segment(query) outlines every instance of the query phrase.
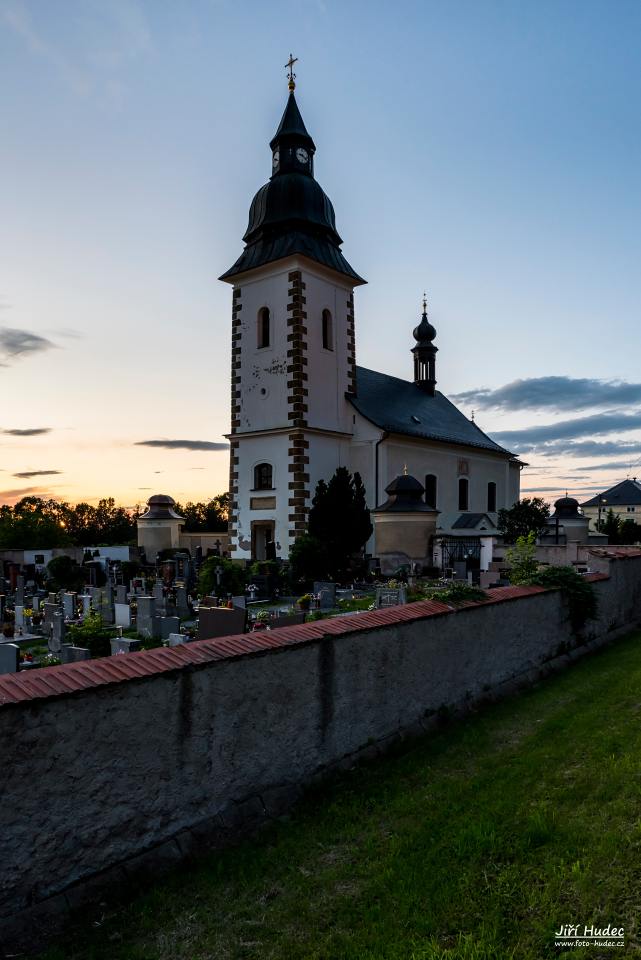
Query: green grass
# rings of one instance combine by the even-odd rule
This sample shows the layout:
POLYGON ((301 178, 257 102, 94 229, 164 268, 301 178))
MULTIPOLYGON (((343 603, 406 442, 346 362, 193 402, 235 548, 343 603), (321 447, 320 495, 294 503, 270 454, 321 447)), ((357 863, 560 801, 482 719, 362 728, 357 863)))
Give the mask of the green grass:
POLYGON ((570 958, 641 955, 638 922, 641 882, 641 633, 637 633, 514 699, 492 706, 414 744, 404 752, 355 769, 306 797, 290 819, 269 828, 257 839, 176 872, 146 891, 135 890, 130 907, 94 910, 64 943, 43 955, 49 960, 308 960, 539 960, 561 956, 570 958), (563 923, 594 923, 625 926, 626 949, 556 950, 552 933, 563 923))

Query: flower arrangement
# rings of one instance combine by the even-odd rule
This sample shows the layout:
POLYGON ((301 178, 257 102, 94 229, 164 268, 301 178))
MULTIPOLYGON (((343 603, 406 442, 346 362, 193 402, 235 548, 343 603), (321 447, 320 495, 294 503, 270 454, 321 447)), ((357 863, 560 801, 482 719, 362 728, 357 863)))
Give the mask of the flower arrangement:
POLYGON ((312 600, 312 596, 309 592, 301 596, 297 601, 299 606, 302 610, 309 610, 312 600))

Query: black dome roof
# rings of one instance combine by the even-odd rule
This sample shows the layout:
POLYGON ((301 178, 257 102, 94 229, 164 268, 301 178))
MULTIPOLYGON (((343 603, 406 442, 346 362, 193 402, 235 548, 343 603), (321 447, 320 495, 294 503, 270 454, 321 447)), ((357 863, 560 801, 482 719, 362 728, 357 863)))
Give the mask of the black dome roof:
POLYGON ((250 209, 248 227, 243 239, 248 244, 257 241, 267 234, 279 230, 284 226, 288 229, 312 228, 324 233, 333 244, 340 245, 342 241, 336 230, 334 209, 331 202, 318 183, 310 175, 294 172, 276 175, 258 191, 253 200, 250 209))

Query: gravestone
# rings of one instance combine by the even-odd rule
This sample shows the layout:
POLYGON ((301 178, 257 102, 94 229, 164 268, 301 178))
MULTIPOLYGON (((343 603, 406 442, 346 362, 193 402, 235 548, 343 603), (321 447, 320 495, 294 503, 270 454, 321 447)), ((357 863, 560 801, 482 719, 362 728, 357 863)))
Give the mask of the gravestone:
POLYGON ((276 628, 301 624, 305 622, 305 612, 299 612, 301 613, 285 614, 276 617, 271 623, 272 629, 276 628))
POLYGON ((161 639, 165 640, 169 638, 170 634, 179 632, 180 626, 180 621, 178 617, 170 616, 160 617, 160 635, 161 639))
POLYGON ((16 605, 14 609, 15 620, 14 623, 16 629, 23 628, 25 624, 24 607, 21 605, 16 605))
POLYGON ((86 593, 86 594, 79 595, 78 599, 82 605, 81 615, 84 617, 88 616, 91 611, 92 603, 92 598, 90 594, 86 593))
POLYGON ((197 639, 200 640, 228 636, 245 632, 247 613, 246 609, 236 608, 232 609, 224 608, 201 608, 199 613, 197 639))
POLYGON ((53 623, 54 615, 60 611, 59 605, 57 603, 53 603, 49 601, 45 601, 43 605, 43 621, 45 625, 50 625, 53 623))
POLYGON ((127 589, 124 584, 116 585, 115 598, 115 602, 120 605, 124 604, 128 604, 127 589))
POLYGON ((165 603, 165 599, 163 590, 163 586, 162 582, 158 581, 154 584, 153 592, 153 596, 155 600, 156 604, 156 610, 158 614, 164 612, 165 603))
POLYGON ((35 594, 32 600, 32 608, 34 612, 38 612, 40 609, 41 604, 40 597, 36 595, 35 594))
POLYGON ((154 597, 144 597, 140 596, 137 601, 137 609, 136 628, 139 635, 149 639, 153 638, 157 635, 155 631, 156 611, 156 602, 154 597))
POLYGON ((392 607, 398 605, 402 605, 406 603, 406 593, 405 588, 401 587, 397 588, 383 587, 377 587, 376 592, 376 609, 392 607))
POLYGON ((0 643, 0 674, 13 673, 18 672, 19 658, 19 646, 11 643, 0 643))
POLYGON ((65 592, 62 598, 63 610, 65 618, 69 620, 72 620, 76 618, 77 599, 77 594, 74 592, 65 592))
POLYGON ((18 575, 17 577, 16 590, 15 603, 19 605, 24 605, 24 575, 18 575))
POLYGON ((141 639, 117 637, 110 640, 111 652, 111 656, 138 651, 142 648, 142 643, 141 639))
POLYGON ((246 598, 243 594, 242 596, 236 596, 232 597, 232 602, 234 607, 238 607, 244 609, 246 608, 246 598))
POLYGON ((132 621, 131 608, 129 602, 122 603, 117 601, 114 606, 115 612, 115 625, 127 629, 131 628, 132 621))
POLYGON ((49 643, 49 650, 57 655, 59 654, 66 635, 64 615, 62 612, 56 612, 53 617, 51 637, 49 643))
POLYGON ((4 594, 0 594, 0 623, 4 622, 4 618, 5 608, 6 597, 4 594))
POLYGON ((176 611, 179 618, 187 618, 190 614, 190 610, 187 598, 187 591, 185 587, 178 586, 175 591, 176 595, 176 611))
POLYGON ((182 645, 189 642, 190 638, 186 635, 178 633, 171 633, 167 639, 166 645, 169 647, 173 647, 182 645))
POLYGON ((313 583, 313 594, 320 597, 320 609, 333 609, 336 605, 336 585, 334 582, 318 581, 313 583))
POLYGON ((65 664, 87 660, 91 659, 91 654, 89 649, 75 646, 68 644, 63 644, 60 651, 60 658, 62 663, 65 664))
POLYGON ((47 601, 52 604, 59 605, 60 599, 58 593, 54 592, 49 592, 47 596, 47 601))

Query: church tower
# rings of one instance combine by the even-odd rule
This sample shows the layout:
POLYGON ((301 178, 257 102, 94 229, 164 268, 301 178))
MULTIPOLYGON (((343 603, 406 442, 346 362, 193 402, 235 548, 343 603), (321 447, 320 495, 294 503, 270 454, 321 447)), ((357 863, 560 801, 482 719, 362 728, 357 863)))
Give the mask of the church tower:
POLYGON ((233 285, 230 462, 230 518, 231 554, 234 559, 286 558, 296 537, 303 532, 316 483, 331 476, 338 466, 348 466, 353 417, 347 397, 356 393, 353 287, 364 283, 342 255, 333 206, 314 177, 315 145, 305 126, 294 95, 294 76, 290 57, 289 94, 283 117, 270 144, 272 175, 252 200, 243 254, 220 279, 233 285))

